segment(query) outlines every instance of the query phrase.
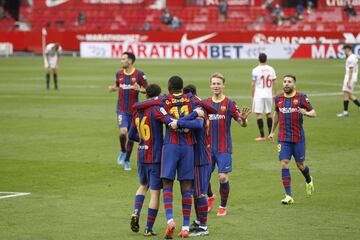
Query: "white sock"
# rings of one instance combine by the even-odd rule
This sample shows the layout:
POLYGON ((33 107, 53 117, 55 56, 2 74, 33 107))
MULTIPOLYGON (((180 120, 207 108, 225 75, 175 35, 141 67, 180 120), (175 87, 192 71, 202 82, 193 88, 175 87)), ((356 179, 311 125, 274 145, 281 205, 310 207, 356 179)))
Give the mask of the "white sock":
POLYGON ((189 231, 189 226, 182 226, 182 230, 186 230, 189 231))

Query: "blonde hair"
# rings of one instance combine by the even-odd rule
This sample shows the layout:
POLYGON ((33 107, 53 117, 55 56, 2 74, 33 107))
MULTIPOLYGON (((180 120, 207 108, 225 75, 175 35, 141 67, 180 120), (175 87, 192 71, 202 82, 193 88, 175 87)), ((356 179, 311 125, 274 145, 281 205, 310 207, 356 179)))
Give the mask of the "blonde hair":
POLYGON ((210 78, 210 84, 213 78, 217 78, 221 79, 224 84, 225 82, 225 78, 223 74, 216 72, 217 73, 213 73, 210 78))

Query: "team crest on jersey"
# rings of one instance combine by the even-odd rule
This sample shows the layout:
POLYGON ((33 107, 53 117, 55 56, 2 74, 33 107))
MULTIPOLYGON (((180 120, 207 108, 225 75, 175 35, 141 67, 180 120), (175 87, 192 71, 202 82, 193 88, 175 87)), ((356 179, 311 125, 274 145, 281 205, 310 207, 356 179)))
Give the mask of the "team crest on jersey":
POLYGON ((298 104, 299 103, 298 99, 294 99, 293 102, 293 104, 298 104))
POLYGON ((226 111, 226 106, 221 106, 221 111, 226 111))
POLYGON ((131 81, 134 82, 136 81, 136 78, 131 78, 131 81))

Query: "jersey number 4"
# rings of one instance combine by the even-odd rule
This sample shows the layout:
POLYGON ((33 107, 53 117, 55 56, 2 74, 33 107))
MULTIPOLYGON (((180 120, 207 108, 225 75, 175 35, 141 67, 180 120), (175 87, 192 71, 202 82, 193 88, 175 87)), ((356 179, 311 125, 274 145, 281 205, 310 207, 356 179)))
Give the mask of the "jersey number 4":
POLYGON ((270 79, 270 75, 264 76, 266 75, 262 75, 261 78, 260 78, 263 84, 263 88, 268 87, 266 88, 271 88, 272 84, 272 79, 270 79))

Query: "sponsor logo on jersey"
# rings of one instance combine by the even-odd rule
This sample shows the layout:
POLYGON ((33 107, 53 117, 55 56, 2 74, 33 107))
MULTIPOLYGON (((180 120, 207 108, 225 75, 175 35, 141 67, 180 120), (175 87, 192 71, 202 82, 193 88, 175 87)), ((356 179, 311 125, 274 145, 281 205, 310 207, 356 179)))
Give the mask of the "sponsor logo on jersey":
POLYGON ((125 90, 134 89, 134 86, 129 84, 120 84, 119 88, 120 86, 120 88, 125 90))
POLYGON ((149 149, 148 145, 139 145, 138 149, 141 150, 145 150, 149 149))
POLYGON ((209 119, 210 121, 217 120, 221 120, 226 119, 226 116, 221 114, 209 114, 209 119))
POLYGON ((179 133, 188 133, 190 130, 187 128, 182 128, 174 130, 179 133))
POLYGON ((289 108, 283 107, 285 108, 279 108, 279 111, 282 113, 292 113, 300 111, 299 110, 299 108, 289 108))

